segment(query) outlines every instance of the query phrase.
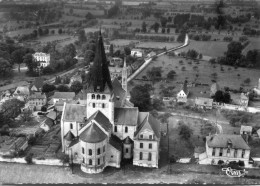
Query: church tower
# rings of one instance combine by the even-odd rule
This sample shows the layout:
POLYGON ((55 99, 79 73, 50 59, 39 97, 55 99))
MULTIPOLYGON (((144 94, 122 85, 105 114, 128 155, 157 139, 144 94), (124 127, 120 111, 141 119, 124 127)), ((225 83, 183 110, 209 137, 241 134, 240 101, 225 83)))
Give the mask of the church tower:
POLYGON ((90 70, 89 74, 90 73, 88 81, 86 86, 87 98, 87 116, 88 118, 93 115, 96 111, 100 111, 109 119, 112 124, 114 123, 114 109, 113 92, 113 88, 110 76, 110 74, 106 57, 102 36, 100 30, 99 35, 96 44, 96 50, 95 54, 94 63, 90 70))
POLYGON ((122 70, 122 87, 127 93, 127 72, 126 61, 126 57, 124 60, 124 66, 122 70))

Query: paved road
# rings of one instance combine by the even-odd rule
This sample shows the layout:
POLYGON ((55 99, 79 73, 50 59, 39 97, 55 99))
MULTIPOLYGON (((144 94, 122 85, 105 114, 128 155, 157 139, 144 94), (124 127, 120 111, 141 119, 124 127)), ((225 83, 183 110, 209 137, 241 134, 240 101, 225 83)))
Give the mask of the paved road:
MULTIPOLYGON (((149 57, 151 58, 146 59, 142 66, 138 69, 131 75, 130 76, 129 78, 128 76, 127 82, 130 82, 132 80, 140 73, 149 65, 152 60, 153 57, 149 57)), ((186 35, 184 44, 180 46, 169 49, 166 51, 156 55, 158 57, 163 55, 167 53, 168 52, 174 51, 182 48, 187 46, 189 44, 189 40, 188 35, 186 35)))

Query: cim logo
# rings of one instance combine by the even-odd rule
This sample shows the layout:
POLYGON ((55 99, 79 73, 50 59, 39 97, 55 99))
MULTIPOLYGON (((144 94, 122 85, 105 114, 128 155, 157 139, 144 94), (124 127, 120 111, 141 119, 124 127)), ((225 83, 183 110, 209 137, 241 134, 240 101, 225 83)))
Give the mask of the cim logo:
POLYGON ((226 174, 230 177, 244 177, 246 173, 247 174, 249 172, 244 169, 245 170, 238 170, 232 169, 229 167, 227 168, 222 168, 222 171, 226 171, 226 174))

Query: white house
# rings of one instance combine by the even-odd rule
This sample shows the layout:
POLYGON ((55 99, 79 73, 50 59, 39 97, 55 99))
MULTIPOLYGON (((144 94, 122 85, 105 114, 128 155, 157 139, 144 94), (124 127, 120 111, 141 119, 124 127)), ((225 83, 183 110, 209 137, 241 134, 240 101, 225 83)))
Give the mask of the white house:
POLYGON ((132 49, 131 52, 131 56, 139 57, 143 57, 143 53, 144 53, 142 49, 132 49))
POLYGON ((177 102, 179 102, 186 103, 187 102, 187 98, 189 94, 189 91, 187 87, 187 82, 185 81, 182 87, 178 93, 177 94, 177 102))
POLYGON ((49 65, 50 63, 50 54, 48 54, 40 52, 37 52, 33 54, 33 57, 36 62, 40 62, 40 66, 43 67, 45 67, 49 65))

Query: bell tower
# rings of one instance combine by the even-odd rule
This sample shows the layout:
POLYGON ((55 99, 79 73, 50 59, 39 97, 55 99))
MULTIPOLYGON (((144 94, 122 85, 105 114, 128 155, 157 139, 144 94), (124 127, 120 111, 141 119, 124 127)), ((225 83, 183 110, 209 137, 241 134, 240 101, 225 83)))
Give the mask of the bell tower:
POLYGON ((124 66, 122 70, 122 87, 127 93, 127 72, 126 61, 126 57, 124 60, 124 66))

